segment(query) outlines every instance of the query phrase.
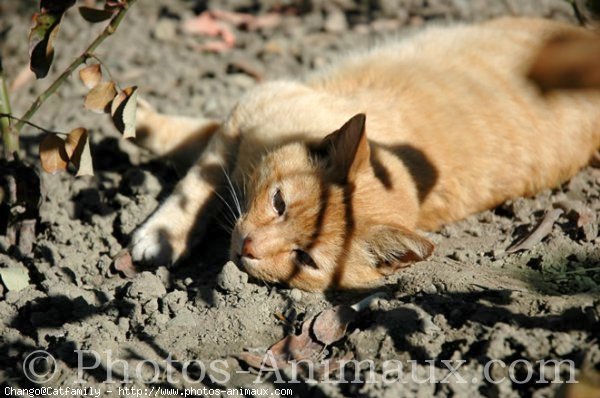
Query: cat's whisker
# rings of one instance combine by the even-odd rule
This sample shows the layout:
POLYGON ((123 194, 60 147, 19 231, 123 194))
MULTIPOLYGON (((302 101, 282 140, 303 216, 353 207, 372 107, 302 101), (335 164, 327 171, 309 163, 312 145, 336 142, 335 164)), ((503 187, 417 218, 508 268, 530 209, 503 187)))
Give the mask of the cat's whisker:
MULTIPOLYGON (((225 198, 216 190, 214 190, 215 195, 223 202, 229 211, 230 215, 234 221, 233 224, 234 226, 239 217, 237 217, 235 212, 231 206, 225 198)), ((228 213, 223 213, 226 214, 228 213)))
POLYGON ((226 178, 228 185, 228 187, 234 201, 235 206, 238 211, 238 216, 241 217, 242 213, 241 206, 232 182, 227 172, 221 163, 221 168, 226 178))

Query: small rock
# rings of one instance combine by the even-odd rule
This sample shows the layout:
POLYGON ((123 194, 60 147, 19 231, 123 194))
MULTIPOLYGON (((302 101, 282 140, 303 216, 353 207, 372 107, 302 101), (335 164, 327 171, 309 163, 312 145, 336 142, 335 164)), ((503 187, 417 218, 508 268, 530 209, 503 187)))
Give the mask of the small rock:
POLYGON ((166 290, 160 279, 155 275, 146 271, 138 275, 138 276, 128 287, 126 295, 131 298, 138 299, 150 299, 164 296, 166 294, 166 290))
POLYGON ((121 330, 125 331, 125 332, 129 330, 130 326, 130 323, 128 318, 124 317, 120 317, 118 321, 118 325, 121 330))
POLYGON ((248 281, 248 275, 239 269, 233 262, 230 261, 226 263, 217 279, 217 283, 220 288, 227 292, 235 292, 243 290, 246 285, 248 281))
POLYGON ((174 318, 169 321, 169 326, 170 328, 174 327, 178 328, 179 327, 185 327, 194 328, 198 326, 196 320, 196 318, 193 313, 188 310, 183 310, 177 314, 174 318))
POLYGON ((298 289, 295 288, 291 290, 289 294, 290 298, 295 301, 300 301, 302 298, 302 292, 298 289))
POLYGON ((151 314, 157 311, 159 307, 158 304, 158 302, 156 298, 154 298, 145 303, 142 308, 145 314, 151 314))
POLYGON ((155 25, 153 33, 154 37, 160 41, 171 42, 175 40, 177 35, 177 24, 174 20, 167 18, 160 18, 155 25))
POLYGON ((437 289, 435 285, 432 283, 423 288, 422 291, 427 294, 433 294, 437 293, 437 289))
POLYGON ((344 13, 337 9, 332 9, 328 14, 324 26, 325 31, 333 33, 338 33, 347 30, 348 26, 346 17, 344 13))

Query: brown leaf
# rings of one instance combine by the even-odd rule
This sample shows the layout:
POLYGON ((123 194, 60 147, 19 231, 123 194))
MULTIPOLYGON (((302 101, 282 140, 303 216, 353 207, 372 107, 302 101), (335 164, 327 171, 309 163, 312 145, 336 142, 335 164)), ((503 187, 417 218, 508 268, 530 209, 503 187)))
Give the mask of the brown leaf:
POLYGON ((544 239, 552 230, 554 224, 563 212, 564 211, 558 207, 547 212, 542 220, 531 232, 531 233, 506 250, 507 253, 513 253, 522 250, 529 250, 544 239))
POLYGON ((210 12, 206 11, 194 18, 189 19, 184 22, 183 29, 186 33, 212 37, 220 37, 222 40, 222 45, 227 48, 231 48, 235 45, 236 37, 228 25, 220 21, 210 12))
POLYGON ((303 323, 302 330, 300 335, 289 335, 271 346, 268 350, 272 352, 277 360, 286 360, 284 361, 307 359, 315 356, 322 351, 323 345, 313 340, 310 334, 311 325, 313 320, 312 318, 303 323))
POLYGON ((85 97, 84 106, 85 108, 93 111, 99 113, 103 113, 108 111, 108 107, 111 102, 115 97, 117 93, 115 87, 115 83, 111 81, 107 82, 102 82, 98 84, 93 88, 90 91, 85 97))
POLYGON ((53 42, 58 32, 62 18, 62 12, 60 15, 42 12, 34 15, 33 20, 34 24, 30 31, 29 38, 30 69, 34 72, 37 78, 40 79, 46 76, 52 63, 54 56, 53 42))
POLYGON ((89 136, 86 129, 82 128, 76 128, 69 133, 65 142, 65 150, 71 163, 77 168, 77 172, 76 176, 94 175, 93 166, 89 142, 89 136))
POLYGON ((79 72, 79 77, 82 82, 88 89, 92 89, 100 83, 102 79, 102 72, 100 64, 93 64, 82 68, 79 72))
POLYGON ((323 345, 313 340, 310 335, 310 328, 313 318, 303 322, 302 331, 300 335, 289 335, 271 346, 264 355, 260 355, 247 352, 237 355, 238 359, 242 360, 250 366, 256 369, 260 369, 265 364, 271 367, 276 367, 282 369, 288 365, 288 361, 294 360, 298 361, 303 359, 316 358, 322 350, 323 345), (269 363, 273 361, 266 361, 270 356, 276 363, 269 363))
POLYGON ((316 318, 313 324, 312 329, 315 336, 319 341, 328 346, 344 337, 348 324, 356 318, 357 314, 352 308, 344 305, 339 305, 321 312, 316 318))
POLYGON ((118 94, 112 103, 111 110, 112 118, 116 128, 123 134, 123 138, 135 138, 136 134, 135 126, 136 124, 137 96, 137 86, 132 86, 125 89, 118 94))
POLYGON ((98 9, 90 7, 84 6, 80 6, 79 11, 80 15, 87 21, 92 23, 96 23, 104 21, 110 19, 114 14, 114 9, 98 9))
POLYGON ((130 254, 128 250, 123 250, 115 256, 114 261, 114 266, 116 270, 124 274, 128 278, 132 278, 136 276, 137 272, 134 265, 130 254))
POLYGON ((65 148, 65 141, 53 133, 47 133, 39 144, 39 154, 42 167, 46 172, 53 174, 57 172, 66 170, 67 168, 69 158, 68 157, 65 148))

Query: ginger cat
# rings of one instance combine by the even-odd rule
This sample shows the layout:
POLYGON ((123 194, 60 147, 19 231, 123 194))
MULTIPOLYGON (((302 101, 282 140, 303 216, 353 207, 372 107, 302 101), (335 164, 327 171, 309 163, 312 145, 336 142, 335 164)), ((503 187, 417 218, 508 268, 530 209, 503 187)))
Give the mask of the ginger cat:
POLYGON ((171 195, 133 235, 130 248, 134 261, 162 263, 178 260, 202 234, 212 213, 224 202, 218 199, 227 191, 228 176, 244 193, 231 239, 230 257, 250 274, 263 280, 281 282, 306 290, 317 291, 333 288, 356 288, 372 285, 384 276, 430 256, 435 246, 416 230, 434 230, 445 224, 497 205, 510 198, 532 194, 565 181, 583 167, 600 145, 600 92, 553 92, 544 97, 525 77, 530 63, 546 38, 559 34, 590 36, 586 30, 546 20, 508 18, 471 26, 427 29, 418 35, 355 55, 303 81, 279 81, 262 84, 242 97, 224 122, 165 116, 143 107, 138 118, 141 144, 161 155, 196 149, 198 158, 171 195))

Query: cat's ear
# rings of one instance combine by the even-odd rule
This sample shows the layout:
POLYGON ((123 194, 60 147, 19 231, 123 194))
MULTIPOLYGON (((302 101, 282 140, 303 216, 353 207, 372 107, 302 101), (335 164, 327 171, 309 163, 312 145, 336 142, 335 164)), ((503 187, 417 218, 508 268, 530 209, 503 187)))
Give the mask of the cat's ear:
POLYGON ((365 114, 357 114, 346 122, 341 128, 325 137, 319 146, 319 153, 327 159, 331 177, 338 181, 344 182, 352 180, 357 171, 368 164, 370 155, 370 151, 365 132, 365 126, 366 118, 365 114))
POLYGON ((376 268, 379 273, 386 275, 390 274, 400 269, 410 266, 414 262, 421 261, 429 257, 432 253, 434 249, 434 244, 424 237, 403 227, 386 225, 377 225, 370 228, 362 239, 365 248, 369 253, 372 261, 371 265, 376 268))

